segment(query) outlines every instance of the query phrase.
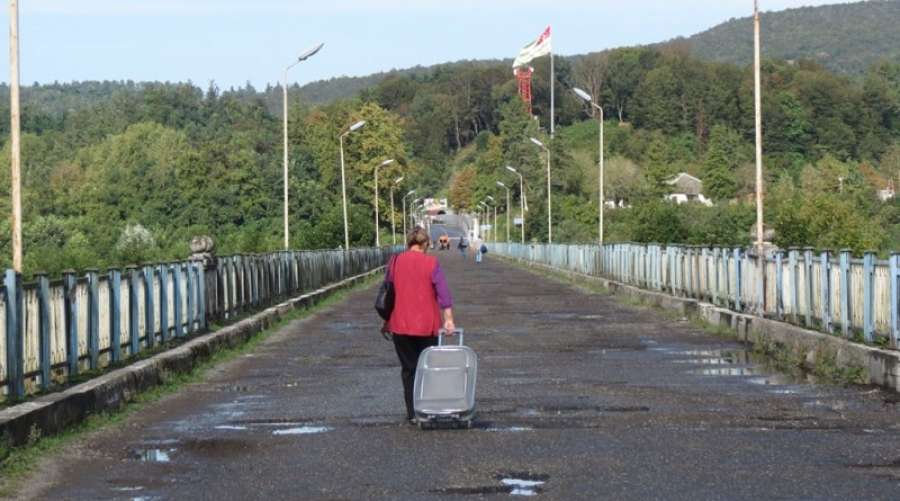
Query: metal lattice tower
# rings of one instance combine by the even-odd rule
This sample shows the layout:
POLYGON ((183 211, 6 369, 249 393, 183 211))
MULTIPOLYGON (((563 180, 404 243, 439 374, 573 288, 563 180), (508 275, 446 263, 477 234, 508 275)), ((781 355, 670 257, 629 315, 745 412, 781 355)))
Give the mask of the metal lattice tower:
POLYGON ((518 84, 518 92, 521 98, 526 104, 528 114, 532 115, 532 95, 531 88, 532 76, 534 69, 531 67, 514 68, 514 75, 516 76, 518 84))

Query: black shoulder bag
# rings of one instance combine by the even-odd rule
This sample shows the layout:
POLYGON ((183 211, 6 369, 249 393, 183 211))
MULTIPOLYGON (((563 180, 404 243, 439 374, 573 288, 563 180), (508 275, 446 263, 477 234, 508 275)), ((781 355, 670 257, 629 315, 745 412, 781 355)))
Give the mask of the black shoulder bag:
POLYGON ((375 303, 375 309, 381 318, 386 321, 390 319, 391 314, 394 308, 395 296, 395 292, 391 275, 397 256, 395 255, 391 260, 384 280, 381 285, 376 296, 375 303))

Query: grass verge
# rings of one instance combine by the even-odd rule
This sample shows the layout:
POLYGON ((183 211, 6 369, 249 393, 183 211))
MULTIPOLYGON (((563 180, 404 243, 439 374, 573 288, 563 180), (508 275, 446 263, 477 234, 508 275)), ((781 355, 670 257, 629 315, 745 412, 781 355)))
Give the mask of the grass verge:
POLYGON ((58 451, 87 434, 121 424, 128 418, 167 396, 176 393, 187 385, 204 381, 210 369, 252 351, 267 338, 290 322, 307 317, 344 300, 348 294, 369 286, 381 279, 381 275, 374 274, 351 287, 332 293, 310 308, 299 308, 289 312, 269 328, 254 335, 240 346, 215 352, 211 357, 196 365, 189 372, 163 374, 161 384, 135 396, 116 411, 99 413, 88 416, 84 421, 59 434, 51 436, 42 437, 37 429, 33 429, 27 445, 11 448, 5 446, 6 440, 0 440, 0 497, 14 497, 17 490, 43 458, 58 451))

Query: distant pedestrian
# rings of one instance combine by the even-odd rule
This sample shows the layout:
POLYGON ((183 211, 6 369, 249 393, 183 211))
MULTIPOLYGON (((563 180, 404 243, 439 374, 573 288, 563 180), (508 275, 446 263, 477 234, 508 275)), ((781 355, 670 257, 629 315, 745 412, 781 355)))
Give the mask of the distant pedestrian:
POLYGON ((464 260, 465 258, 466 260, 466 255, 468 246, 468 242, 465 236, 460 236, 460 238, 457 246, 464 260))
POLYGON ((476 256, 476 261, 477 263, 481 263, 483 259, 483 255, 487 253, 488 251, 486 244, 482 243, 481 243, 477 251, 476 256))
POLYGON ((444 274, 436 257, 427 255, 429 237, 425 229, 415 228, 407 237, 407 251, 400 254, 393 260, 387 275, 393 283, 394 293, 394 307, 389 319, 382 328, 382 332, 391 332, 400 364, 407 416, 410 422, 414 422, 413 390, 418 359, 422 351, 437 344, 437 332, 442 328, 452 332, 455 328, 452 310, 452 298, 444 274))

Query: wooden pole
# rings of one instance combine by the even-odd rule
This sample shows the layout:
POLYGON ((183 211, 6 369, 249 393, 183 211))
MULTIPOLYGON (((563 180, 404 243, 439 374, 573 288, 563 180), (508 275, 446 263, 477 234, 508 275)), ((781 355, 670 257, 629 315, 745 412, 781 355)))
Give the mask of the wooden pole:
POLYGON ((11 167, 12 240, 13 262, 13 269, 18 273, 22 272, 23 251, 22 246, 21 178, 20 171, 21 160, 20 141, 20 107, 19 84, 19 47, 18 24, 18 0, 10 0, 10 95, 11 167))

